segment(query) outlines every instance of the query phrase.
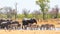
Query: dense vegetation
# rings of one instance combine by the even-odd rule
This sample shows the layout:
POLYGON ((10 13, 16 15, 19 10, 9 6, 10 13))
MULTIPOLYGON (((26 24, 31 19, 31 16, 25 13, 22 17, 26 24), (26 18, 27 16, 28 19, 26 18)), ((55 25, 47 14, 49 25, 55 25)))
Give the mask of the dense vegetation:
POLYGON ((0 8, 0 18, 4 18, 9 19, 7 18, 12 19, 13 18, 14 19, 18 18, 17 19, 30 18, 36 18, 37 20, 41 19, 45 20, 46 19, 55 18, 53 19, 58 18, 60 18, 60 16, 59 9, 57 5, 53 8, 52 8, 50 12, 49 10, 49 6, 48 6, 50 1, 48 0, 37 0, 36 3, 40 8, 39 10, 34 10, 33 12, 29 11, 31 10, 23 9, 22 13, 23 12, 22 14, 17 14, 18 10, 17 12, 17 8, 15 9, 10 8, 12 7, 6 7, 0 8), (31 13, 30 14, 30 12, 31 12, 31 13))

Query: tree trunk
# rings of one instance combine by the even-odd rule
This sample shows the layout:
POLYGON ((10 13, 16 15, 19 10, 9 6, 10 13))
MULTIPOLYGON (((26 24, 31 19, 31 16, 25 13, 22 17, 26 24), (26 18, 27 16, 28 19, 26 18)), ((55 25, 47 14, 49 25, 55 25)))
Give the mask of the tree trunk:
POLYGON ((45 20, 45 12, 43 10, 43 20, 45 20))
POLYGON ((58 11, 56 14, 56 18, 58 18, 58 11))
POLYGON ((17 17, 17 14, 15 14, 15 21, 17 17))

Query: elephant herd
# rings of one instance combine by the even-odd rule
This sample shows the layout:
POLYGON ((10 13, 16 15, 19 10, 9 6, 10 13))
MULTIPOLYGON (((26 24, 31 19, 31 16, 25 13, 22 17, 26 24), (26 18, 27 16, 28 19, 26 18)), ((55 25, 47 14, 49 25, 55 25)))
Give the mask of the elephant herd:
POLYGON ((40 27, 41 30, 55 30, 55 26, 52 24, 42 24, 40 27))
POLYGON ((26 30, 50 30, 55 29, 55 26, 52 24, 42 24, 41 26, 37 25, 37 20, 32 18, 30 19, 24 19, 23 18, 22 23, 21 25, 18 21, 6 19, 7 20, 1 19, 0 20, 0 29, 8 29, 6 30, 11 29, 19 29, 17 28, 21 29, 19 28, 26 30))
POLYGON ((34 30, 55 30, 55 26, 52 24, 42 24, 41 26, 37 25, 37 20, 32 18, 33 19, 28 19, 24 20, 26 19, 22 20, 22 26, 23 24, 22 29, 34 30))
POLYGON ((0 19, 0 29, 13 29, 13 26, 16 30, 16 28, 21 26, 22 25, 18 23, 20 22, 16 21, 8 20, 0 19))

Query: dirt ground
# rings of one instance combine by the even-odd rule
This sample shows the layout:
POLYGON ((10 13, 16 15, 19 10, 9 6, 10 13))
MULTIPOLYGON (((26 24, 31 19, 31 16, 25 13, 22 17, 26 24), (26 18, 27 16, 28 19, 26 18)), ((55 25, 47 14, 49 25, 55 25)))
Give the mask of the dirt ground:
POLYGON ((12 31, 5 30, 7 31, 3 30, 0 30, 0 34, 60 34, 60 31, 56 31, 52 30, 51 31, 47 30, 41 30, 43 31, 37 30, 10 30, 12 31))

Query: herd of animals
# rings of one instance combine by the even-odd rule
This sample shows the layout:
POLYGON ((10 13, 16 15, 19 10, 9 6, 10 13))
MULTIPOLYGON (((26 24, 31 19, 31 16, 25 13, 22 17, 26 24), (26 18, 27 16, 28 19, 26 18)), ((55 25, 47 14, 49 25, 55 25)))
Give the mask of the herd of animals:
POLYGON ((22 20, 22 24, 21 24, 17 21, 16 20, 12 20, 6 19, 7 20, 1 19, 0 20, 0 29, 8 29, 6 30, 12 29, 16 29, 29 30, 54 30, 55 28, 56 27, 52 24, 42 24, 41 26, 37 25, 37 20, 33 18, 29 19, 24 19, 22 20))

